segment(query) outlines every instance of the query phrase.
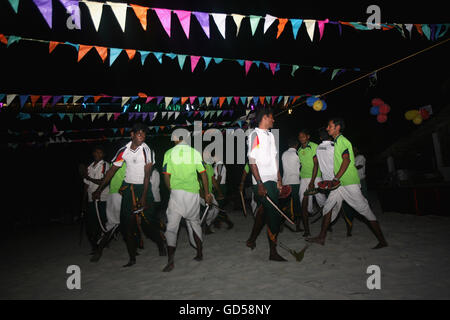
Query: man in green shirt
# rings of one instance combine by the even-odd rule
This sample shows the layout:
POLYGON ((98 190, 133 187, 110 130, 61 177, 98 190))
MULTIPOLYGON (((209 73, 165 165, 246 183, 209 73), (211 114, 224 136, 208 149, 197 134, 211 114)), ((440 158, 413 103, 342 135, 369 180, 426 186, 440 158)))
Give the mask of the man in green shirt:
POLYGON ((205 168, 202 162, 201 154, 196 150, 192 148, 183 141, 181 137, 173 135, 171 140, 174 140, 176 145, 165 154, 164 161, 163 172, 166 184, 170 192, 170 197, 167 210, 167 217, 168 221, 165 234, 168 247, 168 263, 162 271, 169 272, 174 269, 174 257, 179 226, 181 219, 185 219, 188 230, 190 242, 197 250, 197 255, 193 258, 197 261, 201 261, 203 257, 202 252, 202 235, 199 212, 200 208, 200 197, 199 192, 200 186, 197 177, 198 172, 201 176, 206 203, 210 204, 212 200, 205 168))
POLYGON ((388 245, 383 235, 379 224, 375 216, 370 208, 367 200, 363 195, 360 188, 360 181, 356 167, 352 145, 349 140, 344 137, 342 133, 345 128, 345 124, 342 118, 333 118, 328 123, 327 131, 334 139, 334 170, 335 176, 333 180, 340 181, 340 186, 336 189, 331 191, 327 199, 323 209, 324 216, 320 233, 318 237, 306 239, 308 241, 318 243, 324 245, 328 227, 331 222, 335 220, 340 210, 343 201, 345 201, 360 214, 367 218, 379 242, 373 249, 377 249, 385 247, 388 245))
MULTIPOLYGON (((308 218, 309 212, 313 212, 313 196, 305 196, 305 191, 317 188, 319 182, 322 181, 321 174, 318 163, 316 152, 318 145, 310 140, 310 135, 309 130, 304 129, 299 132, 298 139, 300 143, 300 146, 297 152, 300 162, 301 167, 300 170, 300 186, 299 188, 300 202, 302 206, 302 213, 303 223, 305 231, 303 235, 305 237, 310 236, 310 231, 308 218)), ((323 193, 316 193, 314 196, 319 206, 322 207, 327 199, 323 193)))

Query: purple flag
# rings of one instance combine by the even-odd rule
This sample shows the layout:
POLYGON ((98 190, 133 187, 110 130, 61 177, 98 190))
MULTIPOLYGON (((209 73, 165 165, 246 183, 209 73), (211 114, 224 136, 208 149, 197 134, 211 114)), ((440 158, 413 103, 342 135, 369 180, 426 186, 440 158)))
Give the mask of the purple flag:
POLYGON ((164 97, 162 96, 157 96, 157 105, 159 105, 164 97))
POLYGON ((193 12, 194 16, 196 17, 202 28, 208 38, 210 38, 209 19, 209 13, 201 12, 193 12))
POLYGON ((66 9, 67 13, 69 13, 73 19, 74 22, 78 29, 79 28, 80 30, 81 27, 80 16, 79 1, 77 0, 59 0, 63 5, 66 9))
POLYGON ((46 21, 50 28, 52 28, 52 0, 33 0, 33 1, 38 8, 41 13, 46 21))

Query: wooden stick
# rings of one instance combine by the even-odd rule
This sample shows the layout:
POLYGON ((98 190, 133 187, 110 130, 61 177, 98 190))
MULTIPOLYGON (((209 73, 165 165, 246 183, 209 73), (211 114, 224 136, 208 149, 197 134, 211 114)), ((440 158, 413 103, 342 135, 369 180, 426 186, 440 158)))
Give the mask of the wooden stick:
POLYGON ((247 213, 246 208, 244 197, 242 191, 240 191, 241 204, 242 204, 244 216, 247 217, 247 213))
POLYGON ((282 210, 272 201, 268 195, 265 195, 265 197, 268 201, 282 216, 289 222, 293 225, 295 225, 295 224, 290 218, 286 216, 282 210))

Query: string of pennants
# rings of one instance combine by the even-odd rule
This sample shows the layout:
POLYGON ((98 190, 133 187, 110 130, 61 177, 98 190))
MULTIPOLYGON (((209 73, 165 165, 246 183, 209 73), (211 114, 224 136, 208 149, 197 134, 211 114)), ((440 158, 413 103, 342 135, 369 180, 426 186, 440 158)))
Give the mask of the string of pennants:
MULTIPOLYGON (((448 30, 450 24, 417 24, 395 23, 370 24, 366 22, 349 22, 312 19, 288 18, 281 18, 266 14, 265 16, 236 14, 214 13, 146 7, 132 4, 105 1, 106 3, 82 0, 59 0, 70 15, 76 28, 81 28, 81 12, 78 3, 82 3, 87 7, 96 31, 98 31, 102 16, 104 6, 109 6, 124 33, 125 29, 128 8, 132 9, 143 29, 147 31, 147 13, 149 9, 154 11, 167 35, 171 38, 171 28, 172 12, 177 17, 187 38, 190 36, 191 15, 195 17, 207 37, 210 38, 210 16, 217 27, 222 37, 226 38, 226 17, 236 26, 236 37, 239 33, 241 24, 244 17, 249 23, 253 37, 260 22, 264 18, 264 34, 277 20, 277 40, 290 22, 294 39, 296 39, 300 28, 304 23, 307 34, 313 42, 315 27, 317 23, 321 41, 326 24, 338 25, 340 35, 342 32, 342 25, 349 26, 362 31, 376 30, 373 25, 382 30, 398 30, 406 39, 405 28, 409 33, 410 38, 414 27, 420 35, 430 40, 435 40, 443 36, 448 30)), ((33 0, 49 27, 52 28, 52 19, 53 7, 52 0, 33 0)), ((17 14, 20 0, 8 0, 14 11, 17 14)))
MULTIPOLYGON (((43 109, 47 106, 53 107, 62 100, 65 105, 70 106, 70 99, 73 104, 81 102, 86 103, 89 101, 97 103, 102 99, 102 101, 107 101, 111 103, 120 102, 124 112, 127 111, 131 104, 140 101, 145 101, 146 104, 154 100, 158 106, 164 101, 165 108, 169 109, 170 105, 180 107, 178 108, 181 112, 181 106, 188 103, 200 106, 204 104, 208 107, 212 104, 213 108, 218 106, 221 108, 226 103, 230 108, 234 102, 235 106, 241 105, 249 107, 258 105, 281 103, 285 106, 295 102, 299 99, 305 97, 310 96, 310 94, 305 94, 293 96, 226 96, 216 97, 192 96, 178 97, 156 96, 149 96, 144 93, 139 93, 135 96, 123 96, 95 95, 43 95, 21 94, 8 94, 0 93, 0 103, 6 102, 6 106, 11 106, 18 96, 21 109, 30 99, 32 107, 35 107, 39 100, 43 109)), ((136 109, 141 105, 135 105, 136 109)))
POLYGON ((319 71, 322 73, 332 69, 331 76, 332 81, 338 75, 348 71, 360 72, 360 68, 329 67, 317 66, 299 65, 243 59, 233 59, 220 57, 198 56, 193 55, 169 53, 130 49, 117 48, 91 45, 78 44, 67 42, 50 41, 46 40, 26 38, 14 35, 5 35, 0 33, 0 43, 5 44, 8 48, 12 44, 21 41, 30 41, 34 42, 45 43, 49 45, 49 53, 52 53, 55 48, 59 45, 74 46, 78 52, 78 56, 77 61, 80 62, 86 55, 90 51, 95 48, 95 50, 103 62, 107 61, 109 51, 109 67, 113 64, 120 55, 124 52, 129 60, 135 59, 137 53, 139 53, 141 65, 143 65, 151 53, 159 63, 163 64, 163 57, 167 57, 171 60, 177 60, 182 71, 188 57, 190 61, 191 71, 193 73, 201 59, 204 63, 204 72, 207 68, 212 60, 215 64, 219 64, 223 61, 231 61, 237 63, 244 68, 246 76, 253 64, 258 67, 263 66, 275 76, 275 72, 279 71, 281 66, 285 66, 291 68, 291 76, 294 76, 297 70, 302 69, 310 69, 319 71))

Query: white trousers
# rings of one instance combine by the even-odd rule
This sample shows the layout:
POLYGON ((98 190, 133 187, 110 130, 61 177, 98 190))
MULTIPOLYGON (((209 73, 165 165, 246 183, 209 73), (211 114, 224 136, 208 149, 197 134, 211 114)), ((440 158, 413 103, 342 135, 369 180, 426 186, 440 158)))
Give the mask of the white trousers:
POLYGON ((106 213, 107 219, 106 226, 106 230, 109 231, 115 227, 116 226, 120 224, 120 214, 122 197, 120 193, 115 193, 113 194, 108 194, 108 196, 106 202, 106 213))
POLYGON ((189 236, 190 243, 196 248, 196 244, 193 235, 193 231, 202 241, 202 232, 200 224, 200 217, 199 213, 200 209, 200 197, 198 193, 193 193, 182 190, 171 190, 167 211, 166 212, 168 221, 167 223, 165 235, 167 242, 167 246, 176 247, 177 238, 179 226, 181 219, 185 218, 189 236))
MULTIPOLYGON (((207 212, 206 221, 206 225, 209 226, 210 226, 213 221, 215 220, 219 213, 218 206, 218 204, 213 194, 211 194, 212 198, 212 203, 216 205, 218 207, 212 206, 210 206, 207 212)), ((200 203, 202 206, 206 206, 206 203, 204 199, 202 198, 200 198, 200 203)))
MULTIPOLYGON (((308 188, 311 178, 301 178, 300 180, 299 195, 301 204, 302 202, 304 197, 304 193, 308 188)), ((322 193, 318 193, 314 196, 317 202, 320 207, 323 207, 326 201, 326 196, 322 193)), ((312 212, 313 210, 313 201, 312 196, 309 196, 308 203, 308 209, 307 207, 308 212, 312 212)), ((315 182, 315 184, 314 182, 316 188, 318 187, 318 183, 322 181, 322 177, 316 177, 315 182)))
POLYGON ((376 217, 370 208, 367 199, 363 195, 359 184, 352 184, 354 185, 340 186, 334 190, 330 192, 323 209, 323 214, 326 214, 332 210, 332 215, 331 222, 335 220, 340 210, 342 205, 342 201, 345 201, 360 214, 362 215, 370 221, 377 221, 376 217))

